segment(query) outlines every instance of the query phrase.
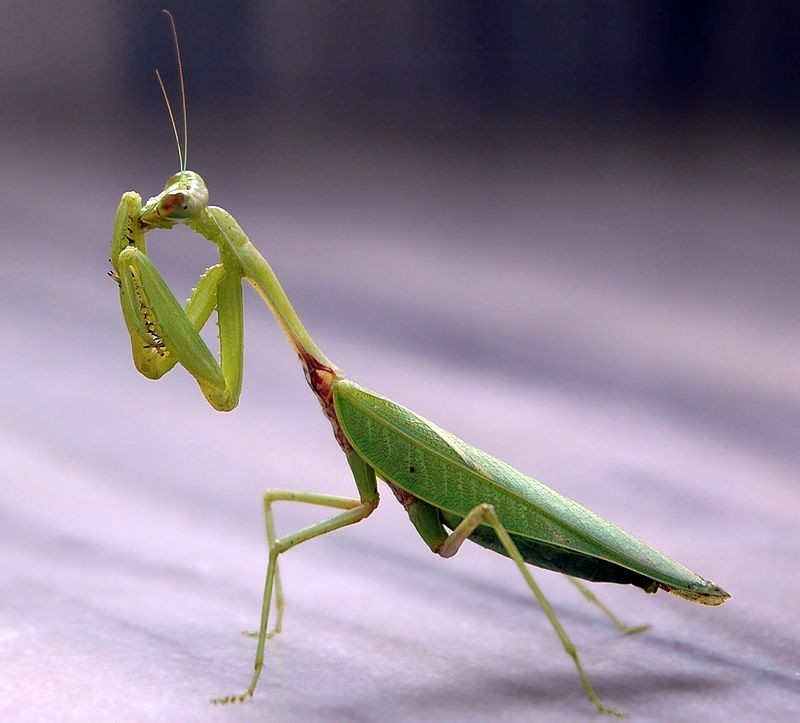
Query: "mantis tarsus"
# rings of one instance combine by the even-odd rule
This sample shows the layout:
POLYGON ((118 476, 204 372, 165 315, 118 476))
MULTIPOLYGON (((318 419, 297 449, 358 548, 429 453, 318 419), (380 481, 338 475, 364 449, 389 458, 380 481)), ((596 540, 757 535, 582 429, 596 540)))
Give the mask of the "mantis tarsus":
POLYGON ((306 380, 316 396, 351 469, 358 493, 358 499, 286 490, 268 490, 263 497, 269 553, 254 669, 250 683, 244 693, 214 699, 215 704, 242 701, 254 695, 262 668, 266 640, 281 630, 284 605, 278 557, 296 545, 367 518, 378 505, 377 476, 386 482, 431 551, 445 558, 453 556, 467 539, 512 559, 574 662, 587 695, 602 713, 622 715, 599 700, 570 640, 525 563, 564 573, 626 633, 645 629, 624 627, 577 579, 633 585, 651 593, 661 589, 704 605, 719 605, 730 596, 725 591, 584 508, 399 405, 352 382, 324 355, 302 324, 273 271, 229 213, 209 204, 207 186, 198 174, 186 169, 186 101, 183 92, 184 150, 178 145, 181 170, 168 180, 163 191, 142 205, 138 193, 124 193, 117 214, 111 246, 112 277, 119 283, 120 300, 137 370, 155 380, 180 363, 195 378, 211 406, 228 411, 237 405, 242 383, 243 335, 242 280, 250 283, 269 306, 299 357, 306 380), (220 261, 204 272, 184 309, 146 254, 145 234, 154 229, 169 229, 181 222, 217 246, 220 261), (329 519, 276 539, 271 505, 276 501, 301 502, 337 510, 329 519), (218 319, 220 346, 218 362, 198 333, 216 309, 218 319), (268 627, 274 601, 276 619, 272 628, 268 627))

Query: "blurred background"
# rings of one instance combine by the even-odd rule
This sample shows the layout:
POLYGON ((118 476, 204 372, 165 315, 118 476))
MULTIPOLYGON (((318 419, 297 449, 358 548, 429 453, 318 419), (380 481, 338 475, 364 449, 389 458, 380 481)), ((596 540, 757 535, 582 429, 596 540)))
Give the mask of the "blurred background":
MULTIPOLYGON (((601 591, 629 619, 655 623, 649 635, 622 640, 555 575, 540 574, 603 699, 645 720, 673 720, 675 710, 709 720, 789 719, 800 714, 798 585, 799 329, 800 6, 792 2, 739 3, 699 2, 195 2, 170 2, 181 40, 189 107, 189 167, 204 174, 214 202, 231 211, 275 268, 315 339, 350 375, 580 501, 728 589, 735 597, 718 611, 620 589, 601 591)), ((515 720, 595 719, 566 657, 512 567, 490 552, 466 549, 446 563, 429 554, 390 495, 370 521, 287 554, 283 569, 288 600, 285 633, 270 646, 270 666, 254 704, 226 712, 207 707, 209 696, 238 692, 249 676, 253 644, 237 632, 256 626, 265 556, 260 494, 268 486, 353 495, 346 467, 284 341, 258 298, 248 294, 245 386, 240 407, 229 415, 213 413, 182 369, 155 384, 136 375, 106 259, 116 204, 126 189, 153 196, 179 166, 155 71, 161 69, 177 113, 179 96, 173 45, 162 2, 34 2, 0 9, 0 400, 0 712, 4 720, 201 719, 223 716, 280 720, 515 720)), ((150 236, 151 253, 181 298, 215 257, 212 246, 183 229, 150 236)), ((320 518, 315 511, 285 507, 277 522, 284 533, 320 518)))
MULTIPOLYGON (((388 6, 367 2, 176 2, 171 8, 178 18, 193 112, 263 106, 275 115, 306 112, 318 121, 321 109, 334 118, 362 117, 371 128, 378 122, 411 130, 440 126, 448 118, 463 122, 582 117, 584 127, 601 118, 640 115, 688 120, 719 113, 737 119, 791 122, 799 110, 800 51, 796 40, 800 9, 788 0, 737 6, 712 1, 637 3, 614 0, 550 2, 409 2, 388 6)), ((160 97, 153 81, 153 65, 166 75, 175 69, 168 26, 160 15, 161 3, 146 0, 134 3, 82 2, 79 7, 40 1, 4 10, 2 86, 7 114, 10 102, 40 109, 46 97, 54 111, 65 103, 130 107, 133 90, 141 104, 160 97)))

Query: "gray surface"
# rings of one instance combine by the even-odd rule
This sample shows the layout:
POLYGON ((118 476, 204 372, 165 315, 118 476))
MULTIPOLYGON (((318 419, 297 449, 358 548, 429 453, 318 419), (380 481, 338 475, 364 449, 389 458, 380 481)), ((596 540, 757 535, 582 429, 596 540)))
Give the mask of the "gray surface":
MULTIPOLYGON (((798 422, 799 400, 797 147, 702 133, 667 140, 547 137, 482 147, 363 146, 336 139, 297 139, 271 131, 268 147, 226 148, 195 139, 195 158, 216 202, 231 210, 273 264, 318 342, 350 375, 568 494, 728 589, 735 597, 722 608, 710 609, 629 589, 600 590, 616 610, 634 622, 653 622, 651 634, 621 637, 555 574, 537 575, 573 638, 602 699, 641 720, 788 720, 800 714, 798 587, 798 422)), ((288 601, 284 634, 269 645, 267 667, 255 701, 223 711, 207 704, 208 697, 242 690, 251 671, 253 643, 237 634, 257 623, 265 557, 259 493, 270 485, 350 495, 347 468, 277 326, 253 293, 248 296, 246 379, 241 406, 229 415, 214 413, 181 369, 154 384, 134 373, 113 284, 105 278, 108 239, 119 194, 132 187, 150 196, 175 169, 169 150, 98 131, 67 138, 4 133, 0 289, 2 420, 0 441, 0 716, 5 720, 597 720, 568 659, 510 563, 477 548, 444 562, 427 552, 389 493, 369 521, 288 553, 283 566, 288 601)), ((186 232, 152 239, 153 252, 176 286, 187 291, 213 251, 186 232)), ((311 511, 285 506, 277 512, 284 532, 315 519, 311 511)))

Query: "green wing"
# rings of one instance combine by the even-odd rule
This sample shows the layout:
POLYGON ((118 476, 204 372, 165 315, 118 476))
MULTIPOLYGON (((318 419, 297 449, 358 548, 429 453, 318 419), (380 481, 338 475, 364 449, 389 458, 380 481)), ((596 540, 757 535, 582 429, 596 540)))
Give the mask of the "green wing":
POLYGON ((504 526, 514 537, 537 541, 611 562, 683 591, 688 598, 707 604, 722 602, 728 595, 724 591, 592 512, 494 457, 468 444, 434 424, 390 400, 367 390, 348 380, 339 380, 333 386, 335 410, 343 431, 354 448, 373 466, 380 477, 443 511, 445 516, 462 517, 480 503, 492 503, 504 526))

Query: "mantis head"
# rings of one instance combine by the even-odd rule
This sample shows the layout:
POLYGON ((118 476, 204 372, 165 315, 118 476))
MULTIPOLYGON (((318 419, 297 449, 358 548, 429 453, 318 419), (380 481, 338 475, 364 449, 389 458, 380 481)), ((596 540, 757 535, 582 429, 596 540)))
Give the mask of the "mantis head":
POLYGON ((150 198, 142 208, 139 218, 142 224, 158 228, 171 228, 177 223, 186 222, 198 216, 208 206, 208 191, 205 183, 200 175, 186 169, 188 149, 188 130, 186 106, 186 97, 181 56, 174 18, 168 10, 164 10, 170 21, 175 48, 180 83, 183 124, 183 149, 174 116, 164 83, 158 70, 156 74, 166 105, 174 134, 178 152, 180 171, 167 180, 164 190, 156 196, 150 198))
POLYGON ((185 222, 195 217, 208 206, 208 191, 205 183, 200 175, 193 171, 183 170, 169 178, 163 191, 156 196, 150 198, 142 208, 140 218, 143 224, 159 228, 170 228, 177 223, 185 222))

